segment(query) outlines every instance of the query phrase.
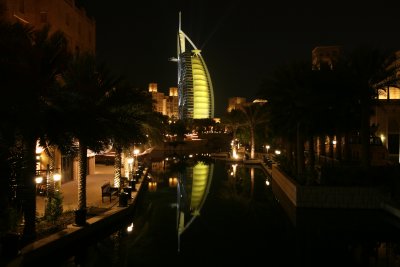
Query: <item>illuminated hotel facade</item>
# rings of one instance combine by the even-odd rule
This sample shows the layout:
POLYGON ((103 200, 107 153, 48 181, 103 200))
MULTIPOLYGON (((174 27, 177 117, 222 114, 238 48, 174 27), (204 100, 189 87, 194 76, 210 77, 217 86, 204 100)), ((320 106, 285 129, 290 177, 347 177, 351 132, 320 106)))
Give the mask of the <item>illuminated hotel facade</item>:
POLYGON ((179 16, 178 47, 177 45, 178 80, 179 114, 179 119, 197 119, 214 118, 214 99, 213 88, 210 75, 205 62, 201 54, 201 52, 181 29, 180 14, 179 16), (192 49, 188 50, 186 48, 186 40, 191 45, 192 49))

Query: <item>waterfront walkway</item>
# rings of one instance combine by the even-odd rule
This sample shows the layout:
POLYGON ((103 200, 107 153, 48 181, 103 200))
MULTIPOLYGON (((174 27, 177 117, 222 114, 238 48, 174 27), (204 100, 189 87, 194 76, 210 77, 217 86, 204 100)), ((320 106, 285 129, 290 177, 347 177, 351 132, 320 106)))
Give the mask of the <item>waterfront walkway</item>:
MULTIPOLYGON (((136 191, 131 194, 132 198, 128 200, 128 205, 125 207, 119 207, 119 196, 113 197, 111 203, 109 197, 104 197, 104 201, 102 200, 101 187, 105 182, 109 182, 113 184, 114 166, 96 165, 96 169, 95 174, 87 175, 87 207, 105 208, 106 211, 96 216, 87 219, 87 226, 77 226, 73 224, 68 225, 65 229, 46 237, 38 240, 22 248, 19 255, 6 264, 7 267, 24 266, 28 262, 40 260, 43 257, 50 257, 56 255, 57 251, 73 246, 77 243, 91 238, 91 236, 96 235, 96 231, 109 227, 118 220, 132 211, 138 195, 143 185, 144 174, 136 185, 136 191)), ((78 200, 78 186, 77 181, 71 181, 61 185, 61 190, 63 198, 63 211, 77 210, 78 200)), ((45 197, 37 196, 37 211, 39 216, 43 216, 45 207, 45 197)))
MULTIPOLYGON (((89 175, 87 177, 86 185, 87 207, 110 208, 118 203, 118 197, 113 197, 111 203, 110 202, 108 197, 104 197, 104 202, 102 201, 101 192, 101 187, 104 183, 109 182, 113 185, 114 169, 114 165, 101 165, 97 164, 95 168, 95 174, 89 175)), ((63 199, 63 211, 69 211, 77 209, 78 201, 78 180, 73 180, 75 181, 70 181, 61 185, 61 191, 63 199)), ((37 196, 36 201, 36 208, 38 216, 40 217, 44 216, 46 196, 37 196)))

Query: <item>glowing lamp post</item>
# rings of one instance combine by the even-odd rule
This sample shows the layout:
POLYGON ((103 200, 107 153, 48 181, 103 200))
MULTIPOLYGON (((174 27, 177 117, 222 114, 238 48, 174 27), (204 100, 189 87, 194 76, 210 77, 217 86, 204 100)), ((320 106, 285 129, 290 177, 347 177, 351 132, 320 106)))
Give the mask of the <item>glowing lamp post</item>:
POLYGON ((58 192, 60 190, 61 186, 61 174, 57 173, 56 172, 53 176, 54 181, 56 186, 55 190, 58 192))
POLYGON ((268 145, 266 145, 266 150, 267 156, 269 151, 270 146, 268 145))
POLYGON ((35 179, 36 184, 41 184, 43 181, 43 177, 41 176, 36 176, 35 179))
POLYGON ((134 149, 133 154, 134 152, 134 158, 135 162, 134 163, 135 167, 135 171, 137 170, 138 162, 137 164, 138 155, 140 151, 139 149, 134 149))
POLYGON ((36 193, 42 194, 40 193, 43 193, 39 191, 41 191, 41 185, 43 181, 43 177, 41 176, 37 176, 35 177, 36 189, 36 193))
POLYGON ((129 180, 132 180, 133 176, 132 175, 133 165, 132 167, 133 163, 133 160, 135 160, 131 157, 127 158, 128 165, 128 169, 129 173, 128 176, 129 180))

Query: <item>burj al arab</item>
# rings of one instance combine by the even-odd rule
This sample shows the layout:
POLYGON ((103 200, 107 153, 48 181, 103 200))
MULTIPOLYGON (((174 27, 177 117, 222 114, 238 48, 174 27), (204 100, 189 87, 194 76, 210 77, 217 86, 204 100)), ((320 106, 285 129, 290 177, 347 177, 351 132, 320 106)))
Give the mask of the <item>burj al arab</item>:
POLYGON ((181 13, 179 13, 179 22, 177 46, 178 78, 179 116, 180 119, 199 119, 214 118, 214 97, 213 88, 210 75, 203 57, 202 57, 201 52, 190 39, 181 29, 181 13), (187 49, 186 45, 187 41, 191 48, 187 49))

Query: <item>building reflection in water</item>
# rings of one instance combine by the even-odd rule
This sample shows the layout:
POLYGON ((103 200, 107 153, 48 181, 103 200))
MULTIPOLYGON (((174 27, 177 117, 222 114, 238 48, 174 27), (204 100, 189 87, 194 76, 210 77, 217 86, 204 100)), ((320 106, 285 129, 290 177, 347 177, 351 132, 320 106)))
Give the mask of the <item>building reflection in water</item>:
POLYGON ((200 214, 201 209, 207 197, 213 174, 213 164, 208 164, 202 161, 198 161, 192 166, 188 166, 185 172, 180 174, 177 187, 177 206, 178 252, 180 249, 180 236, 200 214))

